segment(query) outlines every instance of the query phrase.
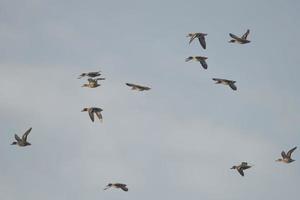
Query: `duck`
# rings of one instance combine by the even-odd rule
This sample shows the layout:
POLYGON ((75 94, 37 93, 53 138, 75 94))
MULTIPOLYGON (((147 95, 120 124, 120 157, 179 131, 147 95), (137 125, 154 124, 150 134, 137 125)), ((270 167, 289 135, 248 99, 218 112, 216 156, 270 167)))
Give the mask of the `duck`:
POLYGON ((78 79, 81 79, 83 77, 88 77, 93 78, 101 75, 101 73, 100 72, 102 71, 100 71, 95 72, 91 72, 83 73, 80 75, 79 75, 78 79))
POLYGON ((187 62, 191 60, 193 60, 199 62, 200 62, 201 66, 205 69, 209 68, 208 67, 207 62, 206 64, 206 59, 209 57, 199 56, 191 56, 185 59, 186 63, 187 62))
POLYGON ((143 86, 135 84, 130 83, 126 83, 127 86, 131 87, 132 90, 145 91, 149 90, 152 88, 145 86, 143 86))
POLYGON ((89 107, 87 108, 83 108, 81 112, 85 112, 87 111, 89 115, 92 122, 94 122, 94 116, 96 113, 96 115, 100 121, 101 122, 103 122, 103 118, 101 113, 103 110, 103 109, 95 107, 89 107))
POLYGON ((32 129, 31 126, 23 135, 21 139, 17 134, 14 135, 16 142, 15 140, 12 144, 11 142, 11 145, 17 145, 21 147, 23 147, 31 145, 31 143, 27 142, 27 138, 32 129))
POLYGON ((239 165, 231 167, 231 169, 235 169, 239 172, 241 176, 244 176, 244 170, 251 168, 253 166, 248 165, 248 163, 247 162, 243 162, 239 165))
POLYGON ((207 35, 206 33, 202 33, 198 32, 200 33, 187 33, 189 34, 185 37, 190 37, 190 39, 189 43, 190 45, 192 41, 196 38, 198 38, 199 41, 201 46, 202 46, 203 49, 206 49, 206 45, 205 36, 207 36, 207 35))
POLYGON ((282 151, 281 154, 282 158, 277 159, 276 161, 286 163, 290 163, 296 161, 292 159, 291 156, 293 152, 297 149, 297 147, 293 147, 295 148, 290 149, 286 154, 285 151, 282 151))
POLYGON ((128 191, 127 185, 126 184, 118 183, 110 183, 103 189, 106 190, 112 187, 119 189, 121 189, 126 192, 128 191))
POLYGON ((239 37, 231 33, 229 33, 230 37, 234 38, 230 40, 229 43, 235 43, 244 44, 252 42, 249 40, 247 40, 247 36, 248 36, 250 32, 249 28, 241 37, 239 37))
POLYGON ((236 84, 235 86, 236 81, 224 79, 216 78, 212 78, 212 80, 217 81, 214 83, 218 84, 222 84, 227 85, 233 90, 237 90, 236 84))
POLYGON ((88 82, 87 84, 83 84, 82 87, 95 88, 99 86, 100 86, 102 85, 98 84, 98 80, 105 80, 105 78, 98 78, 96 79, 90 78, 89 77, 88 82))

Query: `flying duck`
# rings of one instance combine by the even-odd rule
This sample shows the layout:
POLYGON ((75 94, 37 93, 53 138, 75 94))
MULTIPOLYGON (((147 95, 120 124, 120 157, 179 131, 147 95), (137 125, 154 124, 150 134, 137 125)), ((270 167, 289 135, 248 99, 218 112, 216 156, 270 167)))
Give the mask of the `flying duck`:
POLYGON ((231 33, 229 33, 230 37, 234 38, 230 40, 229 43, 236 43, 243 44, 250 43, 250 40, 247 40, 247 37, 250 32, 250 30, 248 29, 245 34, 244 34, 240 37, 237 36, 231 33))
POLYGON ((294 161, 296 161, 291 158, 292 153, 296 150, 297 147, 295 147, 293 148, 287 152, 287 155, 284 150, 283 152, 282 150, 281 154, 282 158, 277 159, 276 161, 286 163, 290 163, 294 161))
POLYGON ((207 70, 208 66, 205 60, 207 59, 207 57, 199 56, 191 56, 185 59, 186 63, 187 62, 191 60, 193 60, 199 62, 200 62, 200 63, 205 70, 206 68, 207 70))
POLYGON ((235 169, 239 172, 241 176, 244 176, 244 170, 251 168, 253 166, 248 165, 247 162, 242 162, 240 165, 234 166, 230 169, 235 169))
POLYGON ((30 142, 27 142, 27 138, 29 134, 32 129, 33 128, 29 128, 23 135, 21 139, 17 134, 14 135, 15 137, 16 142, 15 140, 11 145, 17 145, 21 147, 27 146, 32 144, 28 143, 30 142))
POLYGON ((103 122, 103 118, 101 112, 104 111, 100 108, 94 107, 90 107, 88 108, 83 108, 81 112, 83 112, 87 111, 89 115, 92 122, 94 122, 94 115, 95 113, 98 118, 99 118, 100 122, 103 122))
POLYGON ((189 45, 195 38, 198 38, 199 41, 201 46, 204 48, 202 49, 206 49, 206 45, 205 36, 207 36, 207 34, 205 33, 190 33, 186 36, 189 37, 190 37, 189 45))
POLYGON ((82 87, 95 88, 99 86, 101 85, 99 83, 98 85, 98 80, 105 80, 105 78, 98 78, 94 79, 90 78, 89 77, 88 82, 87 84, 83 84, 82 87))
POLYGON ((109 183, 104 189, 104 190, 108 189, 112 187, 119 189, 121 189, 126 192, 128 191, 128 187, 127 189, 126 184, 118 183, 109 183))
POLYGON ((149 90, 152 88, 148 87, 139 85, 130 83, 126 83, 127 86, 131 87, 132 90, 144 91, 145 90, 149 90))
POLYGON ((216 78, 211 79, 217 82, 214 83, 218 84, 222 84, 227 85, 233 90, 237 90, 236 84, 235 86, 236 81, 224 79, 216 78))
POLYGON ((102 71, 98 71, 96 72, 91 72, 83 73, 80 75, 79 75, 78 79, 81 79, 83 77, 87 77, 85 76, 92 78, 102 75, 101 74, 100 72, 102 71))

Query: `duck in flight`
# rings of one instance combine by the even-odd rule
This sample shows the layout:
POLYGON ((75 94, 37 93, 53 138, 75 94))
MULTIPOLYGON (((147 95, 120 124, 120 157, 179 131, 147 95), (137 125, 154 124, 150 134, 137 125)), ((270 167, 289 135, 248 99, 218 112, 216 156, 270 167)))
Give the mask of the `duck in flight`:
POLYGON ((16 142, 15 140, 11 145, 17 145, 21 147, 32 145, 28 142, 27 143, 27 138, 32 129, 33 128, 29 128, 23 135, 21 139, 17 134, 14 135, 15 137, 16 142))
POLYGON ((94 78, 90 78, 89 77, 88 82, 87 84, 83 84, 82 87, 95 88, 99 86, 100 86, 102 85, 98 84, 98 80, 105 80, 105 78, 100 78, 92 79, 94 78))
POLYGON ((80 75, 79 75, 78 79, 81 79, 83 77, 88 77, 93 78, 101 75, 101 73, 100 72, 102 71, 100 71, 95 72, 91 72, 83 73, 80 75))
POLYGON ((112 187, 119 189, 121 189, 126 192, 128 191, 128 189, 126 185, 127 184, 117 183, 110 183, 103 189, 106 190, 112 187))
POLYGON ((291 158, 292 153, 298 148, 296 147, 293 148, 286 153, 284 152, 286 151, 282 151, 281 154, 282 158, 277 159, 276 161, 286 163, 290 163, 294 161, 296 161, 291 158))
POLYGON ((189 37, 190 37, 190 39, 189 43, 190 45, 192 41, 196 38, 198 38, 199 41, 201 46, 204 48, 202 49, 206 49, 206 45, 205 36, 207 36, 207 34, 205 33, 190 33, 186 36, 189 37))
POLYGON ((81 112, 88 112, 89 115, 92 122, 94 122, 94 115, 96 115, 100 121, 101 122, 103 122, 103 118, 101 112, 104 111, 100 108, 94 107, 90 107, 88 108, 83 108, 81 112))
POLYGON ((200 62, 201 66, 205 69, 209 68, 208 67, 207 63, 206 62, 207 57, 201 56, 191 56, 185 59, 186 63, 187 62, 191 60, 195 60, 194 61, 200 62))
POLYGON ((230 169, 235 169, 239 172, 241 176, 244 176, 244 170, 251 168, 253 166, 248 165, 248 163, 246 162, 242 162, 240 165, 234 166, 230 169))
POLYGON ((229 43, 236 43, 243 44, 250 43, 250 40, 247 40, 247 36, 248 36, 250 32, 249 28, 241 37, 239 37, 231 33, 229 33, 230 37, 234 38, 230 40, 229 43))
POLYGON ((130 83, 126 83, 127 86, 131 87, 132 90, 144 91, 149 90, 152 88, 144 86, 143 86, 135 84, 130 83))
POLYGON ((217 82, 214 83, 219 84, 227 85, 233 90, 237 90, 236 84, 235 86, 236 81, 224 79, 216 78, 211 79, 217 82))

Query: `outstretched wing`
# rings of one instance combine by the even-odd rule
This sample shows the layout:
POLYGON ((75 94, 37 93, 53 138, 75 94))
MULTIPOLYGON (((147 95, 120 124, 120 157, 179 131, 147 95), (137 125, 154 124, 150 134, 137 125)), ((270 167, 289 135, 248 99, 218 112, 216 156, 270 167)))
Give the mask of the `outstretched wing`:
POLYGON ((89 115, 92 122, 94 122, 94 113, 93 109, 89 109, 88 112, 89 115))
POLYGON ((249 28, 244 35, 243 34, 241 38, 245 40, 246 40, 248 35, 249 35, 250 31, 249 28))
POLYGON ((201 35, 202 36, 198 36, 198 37, 200 44, 203 48, 204 49, 206 49, 206 44, 205 37, 201 35))
POLYGON ((245 176, 244 175, 243 169, 239 168, 237 171, 239 172, 241 176, 245 176))
POLYGON ((293 154, 293 150, 294 151, 298 148, 296 147, 293 148, 287 152, 287 155, 290 159, 292 152, 293 154))
POLYGON ((95 113, 101 122, 103 122, 103 118, 101 112, 99 111, 95 111, 95 113))
POLYGON ((22 139, 23 141, 27 141, 27 137, 31 131, 33 129, 31 127, 23 134, 22 139))
POLYGON ((237 89, 236 85, 232 82, 229 82, 229 85, 232 90, 237 90, 237 89))
POLYGON ((18 142, 21 141, 22 141, 20 137, 16 134, 15 135, 14 134, 15 138, 18 142))
POLYGON ((237 36, 231 33, 229 33, 230 37, 231 37, 236 40, 240 41, 242 39, 237 36))
POLYGON ((216 78, 212 78, 212 80, 217 81, 219 82, 223 80, 224 79, 216 78))
POLYGON ((145 86, 137 86, 140 91, 149 90, 150 90, 150 88, 145 86))
POLYGON ((128 190, 129 189, 125 186, 121 186, 123 187, 119 187, 124 191, 127 192, 128 190))
POLYGON ((196 38, 196 34, 194 34, 189 37, 191 37, 189 43, 190 45, 192 41, 196 38))
POLYGON ((285 158, 287 157, 286 153, 283 151, 282 150, 281 155, 284 159, 285 158))
POLYGON ((206 69, 208 68, 208 66, 205 60, 200 60, 200 62, 203 68, 206 69))
POLYGON ((130 87, 135 87, 136 85, 135 84, 127 83, 125 84, 130 87))

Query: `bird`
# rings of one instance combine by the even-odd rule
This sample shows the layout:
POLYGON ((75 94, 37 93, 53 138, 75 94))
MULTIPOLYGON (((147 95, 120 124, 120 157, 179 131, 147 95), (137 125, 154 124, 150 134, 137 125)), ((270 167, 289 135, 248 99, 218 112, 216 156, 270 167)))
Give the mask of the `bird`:
POLYGON ((236 43, 243 44, 250 43, 250 40, 247 40, 247 36, 248 36, 250 32, 249 28, 241 37, 239 37, 231 33, 229 33, 230 37, 234 38, 230 40, 229 43, 236 43))
POLYGON ((191 56, 185 59, 186 63, 187 62, 191 60, 193 60, 199 62, 200 62, 200 63, 205 70, 206 68, 207 70, 208 66, 205 60, 207 59, 207 57, 201 56, 191 56))
POLYGON ((148 87, 139 85, 130 83, 126 83, 127 86, 131 87, 132 90, 136 90, 141 91, 149 90, 152 88, 148 87))
POLYGON ((246 162, 242 162, 240 165, 234 166, 230 169, 235 169, 239 172, 241 176, 244 176, 244 170, 251 168, 253 166, 248 165, 248 163, 246 162))
POLYGON ((95 113, 98 118, 99 118, 100 122, 103 122, 103 118, 101 113, 103 110, 103 109, 95 107, 90 107, 88 108, 83 108, 81 112, 83 112, 87 111, 89 115, 92 122, 94 122, 94 115, 95 113))
POLYGON ((98 71, 96 72, 91 72, 83 73, 80 75, 79 75, 78 79, 81 79, 83 77, 87 77, 85 76, 92 78, 102 75, 101 74, 100 72, 102 71, 98 71))
POLYGON ((190 37, 189 45, 195 38, 198 38, 199 41, 201 46, 204 48, 202 49, 206 49, 206 45, 205 36, 207 36, 207 34, 205 33, 190 33, 185 37, 190 37))
POLYGON ((282 158, 277 159, 276 161, 286 163, 290 163, 294 161, 296 161, 291 158, 292 153, 298 148, 296 147, 293 148, 287 152, 287 155, 284 150, 283 152, 282 150, 281 154, 282 158))
POLYGON ((236 84, 235 86, 236 81, 224 79, 216 78, 211 79, 217 82, 214 83, 218 84, 222 84, 227 85, 233 90, 237 90, 236 84))
POLYGON ((109 183, 104 189, 104 190, 108 189, 112 187, 116 188, 121 189, 126 192, 128 191, 128 187, 127 189, 126 184, 118 183, 109 183))
POLYGON ((23 135, 21 139, 16 133, 14 136, 16 141, 15 141, 10 145, 17 145, 21 147, 28 146, 32 144, 28 142, 27 143, 27 138, 32 129, 33 128, 29 128, 23 135))
POLYGON ((102 85, 98 84, 98 80, 105 80, 105 78, 100 78, 92 79, 94 78, 90 78, 89 77, 88 82, 87 84, 83 84, 82 87, 95 88, 99 86, 100 86, 102 85))

